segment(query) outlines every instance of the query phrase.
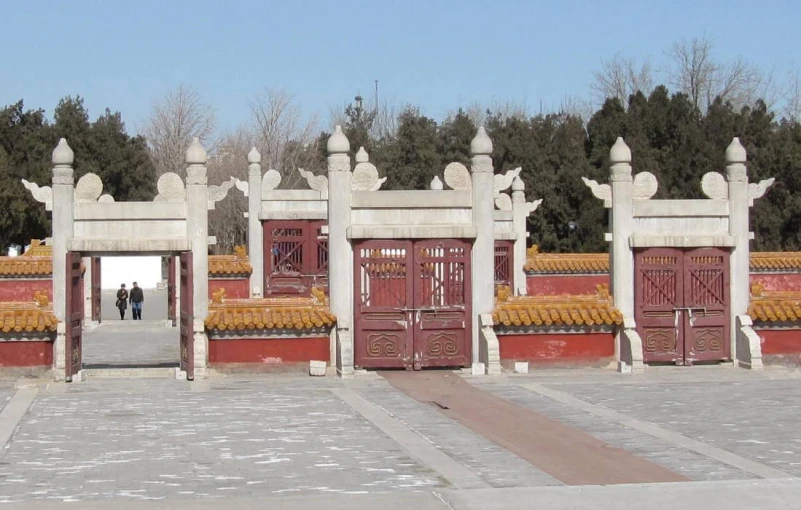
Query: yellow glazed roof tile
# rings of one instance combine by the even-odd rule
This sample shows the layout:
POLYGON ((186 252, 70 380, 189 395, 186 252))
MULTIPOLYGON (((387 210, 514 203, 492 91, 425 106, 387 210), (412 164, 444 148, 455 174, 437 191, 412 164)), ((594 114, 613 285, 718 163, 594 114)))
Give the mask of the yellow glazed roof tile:
MULTIPOLYGON (((530 273, 557 274, 586 273, 608 273, 610 260, 608 253, 540 253, 536 245, 527 249, 527 259, 523 269, 530 273)), ((751 252, 750 257, 750 268, 751 272, 770 271, 782 271, 801 270, 801 252, 751 252)))
POLYGON ((506 297, 507 293, 498 291, 499 298, 492 315, 494 324, 506 326, 605 326, 618 325, 622 324, 622 315, 614 306, 606 285, 598 285, 598 293, 589 295, 522 296, 514 297, 506 297))
POLYGON ((272 298, 250 299, 217 299, 221 302, 211 302, 209 309, 209 314, 205 322, 207 328, 217 330, 230 330, 237 331, 257 329, 288 329, 301 330, 334 326, 337 318, 330 313, 327 303, 322 304, 314 298, 309 298, 272 298))
POLYGON ((241 275, 247 275, 251 274, 253 270, 244 246, 235 246, 233 255, 210 255, 208 260, 209 268, 209 274, 216 276, 241 275))
POLYGON ((801 320, 801 292, 764 292, 764 285, 760 282, 755 282, 751 284, 750 300, 748 314, 753 321, 768 322, 792 322, 801 320))
POLYGON ((55 332, 58 322, 48 302, 46 293, 37 291, 35 300, 28 302, 0 302, 0 332, 5 333, 55 332))
POLYGON ((44 245, 38 240, 32 240, 30 248, 22 255, 17 257, 0 257, 0 276, 43 276, 52 275, 52 247, 44 245))

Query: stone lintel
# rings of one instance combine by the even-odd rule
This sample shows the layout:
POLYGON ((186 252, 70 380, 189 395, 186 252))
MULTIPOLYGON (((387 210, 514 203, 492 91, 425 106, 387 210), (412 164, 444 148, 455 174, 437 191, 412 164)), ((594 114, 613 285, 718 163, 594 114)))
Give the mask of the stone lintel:
POLYGON ((496 230, 494 234, 494 239, 497 240, 508 240, 513 241, 517 239, 517 234, 514 232, 506 232, 500 231, 500 232, 496 230))
POLYGON ((693 199, 689 200, 633 200, 633 217, 697 217, 701 216, 712 217, 728 217, 729 213, 729 201, 716 199, 693 199))
POLYGON ((664 247, 685 248, 708 247, 732 247, 736 246, 736 236, 722 234, 716 235, 658 235, 632 234, 629 239, 629 247, 636 248, 664 247))
POLYGON ((187 219, 187 209, 186 202, 88 202, 84 203, 78 202, 74 204, 74 221, 122 220, 126 221, 141 220, 174 220, 187 219))
POLYGON ((411 209, 422 208, 426 209, 439 208, 472 208, 472 192, 467 190, 388 190, 386 191, 352 191, 351 207, 355 209, 411 209))
POLYGON ((69 239, 67 246, 69 251, 89 252, 93 255, 105 255, 128 254, 134 252, 146 252, 150 254, 161 254, 168 255, 176 252, 187 251, 191 249, 191 244, 187 238, 171 238, 167 239, 69 239))
POLYGON ((477 228, 473 225, 398 225, 392 226, 370 225, 352 225, 347 228, 347 239, 368 239, 372 238, 381 239, 397 239, 462 238, 475 238, 477 234, 477 228))
POLYGON ((328 220, 328 214, 327 210, 267 210, 263 207, 259 215, 259 220, 328 220))

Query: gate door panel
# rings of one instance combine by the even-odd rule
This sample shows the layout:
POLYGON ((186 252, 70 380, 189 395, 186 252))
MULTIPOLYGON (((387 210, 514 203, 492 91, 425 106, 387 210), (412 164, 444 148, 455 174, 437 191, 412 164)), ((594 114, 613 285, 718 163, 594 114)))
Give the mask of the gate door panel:
POLYGON ((354 312, 356 322, 354 343, 355 365, 362 368, 411 368, 413 355, 411 337, 413 331, 408 322, 408 310, 412 301, 412 279, 407 277, 412 243, 408 241, 369 240, 354 246, 354 312))
POLYGON ((691 364, 695 361, 717 361, 730 359, 729 264, 729 252, 718 248, 700 248, 686 251, 684 261, 684 328, 685 364, 691 364))
POLYGON ((176 261, 175 256, 172 255, 168 257, 167 282, 168 318, 171 322, 173 327, 176 326, 177 319, 176 318, 176 304, 177 300, 176 289, 176 261))
POLYGON ((65 380, 71 383, 73 375, 77 374, 82 369, 82 325, 84 312, 83 307, 83 294, 82 259, 80 253, 74 252, 66 252, 66 305, 65 328, 65 380))
POLYGON ((635 261, 635 285, 636 323, 643 342, 643 354, 645 362, 684 362, 684 347, 681 328, 679 323, 680 315, 677 309, 682 307, 683 297, 682 293, 683 283, 682 258, 683 254, 681 250, 670 248, 652 248, 637 253, 635 261))
POLYGON ((101 257, 92 257, 91 260, 91 320, 99 323, 101 320, 101 304, 102 300, 101 289, 101 257))
POLYGON ((180 281, 181 289, 180 312, 180 369, 186 372, 188 380, 194 380, 194 349, 193 342, 194 338, 193 325, 193 279, 192 256, 192 252, 181 252, 180 257, 180 281))
POLYGON ((469 364, 471 350, 469 329, 470 312, 470 244, 460 240, 432 240, 415 242, 414 247, 414 309, 412 315, 414 319, 414 368, 445 366, 465 366, 469 364))

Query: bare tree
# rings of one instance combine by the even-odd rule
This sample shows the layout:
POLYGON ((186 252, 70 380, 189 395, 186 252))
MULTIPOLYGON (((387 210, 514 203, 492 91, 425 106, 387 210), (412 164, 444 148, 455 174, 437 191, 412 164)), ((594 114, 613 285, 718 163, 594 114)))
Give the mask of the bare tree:
POLYGON ((625 108, 631 95, 639 91, 647 95, 653 90, 653 71, 650 63, 646 61, 641 64, 633 59, 623 58, 620 54, 616 54, 611 60, 602 60, 600 69, 593 73, 594 81, 590 87, 594 91, 597 103, 602 103, 608 98, 617 98, 625 108))
POLYGON ((284 90, 276 89, 267 89, 261 94, 256 96, 250 105, 253 125, 253 134, 256 146, 262 154, 262 165, 266 168, 273 168, 283 174, 281 187, 292 187, 301 179, 296 169, 305 167, 314 153, 309 147, 315 143, 317 123, 315 118, 304 120, 299 106, 294 101, 292 96, 284 90))
POLYGON ((801 74, 799 71, 789 72, 784 92, 784 114, 787 119, 801 122, 801 74))
POLYGON ((153 104, 150 115, 141 131, 142 135, 146 138, 155 167, 158 175, 171 171, 181 173, 184 165, 184 155, 193 138, 197 137, 209 152, 214 150, 213 138, 216 122, 215 114, 210 105, 204 102, 198 92, 192 88, 181 84, 153 104))
MULTIPOLYGON (((234 246, 247 244, 247 221, 243 214, 248 210, 248 199, 236 188, 229 190, 226 198, 215 204, 215 209, 209 212, 209 233, 217 237, 217 244, 214 249, 216 253, 231 253, 234 246)), ((216 152, 210 156, 208 164, 208 179, 210 184, 218 185, 232 177, 245 181, 248 179, 248 171, 247 154, 254 145, 254 137, 252 132, 243 126, 221 137, 216 152)))
MULTIPOLYGON (((525 102, 509 100, 505 101, 495 100, 488 104, 483 104, 479 102, 472 102, 461 110, 471 119, 476 126, 485 126, 490 116, 496 117, 500 119, 515 118, 519 118, 526 119, 530 117, 530 111, 525 102)), ((448 113, 448 117, 455 117, 456 111, 448 113)))
POLYGON ((717 97, 738 107, 751 104, 763 94, 769 81, 757 67, 740 58, 730 63, 719 63, 713 57, 714 43, 705 36, 687 41, 681 41, 674 44, 669 52, 673 64, 667 71, 669 80, 676 90, 687 94, 695 106, 704 112, 717 97))

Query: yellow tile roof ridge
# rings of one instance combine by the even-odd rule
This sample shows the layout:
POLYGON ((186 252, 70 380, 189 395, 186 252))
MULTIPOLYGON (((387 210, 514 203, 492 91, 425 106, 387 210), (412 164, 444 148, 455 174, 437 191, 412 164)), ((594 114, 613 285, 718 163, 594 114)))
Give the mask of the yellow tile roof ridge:
POLYGON ((56 332, 58 321, 54 314, 51 305, 41 306, 34 301, 28 302, 0 302, 0 332, 4 333, 39 332, 56 332))

